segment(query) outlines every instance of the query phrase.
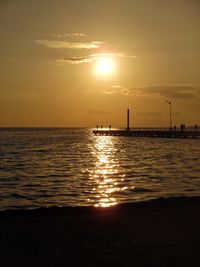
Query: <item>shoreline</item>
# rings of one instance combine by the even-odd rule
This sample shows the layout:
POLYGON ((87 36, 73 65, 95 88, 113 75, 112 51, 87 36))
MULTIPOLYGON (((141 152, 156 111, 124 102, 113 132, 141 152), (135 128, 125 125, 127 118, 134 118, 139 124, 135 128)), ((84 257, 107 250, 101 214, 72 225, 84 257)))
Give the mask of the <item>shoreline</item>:
POLYGON ((53 213, 59 215, 65 214, 66 215, 86 213, 91 213, 98 210, 101 210, 106 212, 106 210, 112 211, 113 210, 121 210, 133 208, 140 208, 148 206, 157 206, 161 205, 163 206, 175 204, 182 205, 192 203, 200 203, 200 196, 184 196, 180 195, 182 196, 176 196, 164 197, 154 198, 147 200, 140 200, 132 202, 121 203, 114 205, 109 206, 111 207, 96 207, 91 205, 89 206, 46 206, 27 208, 19 208, 21 207, 13 208, 9 208, 0 210, 0 216, 11 215, 15 216, 16 215, 38 215, 43 214, 47 215, 53 213))
POLYGON ((9 210, 0 212, 0 240, 1 262, 2 266, 153 266, 199 266, 200 262, 200 250, 199 246, 200 236, 200 198, 196 197, 179 197, 127 204, 122 204, 108 208, 80 207, 72 208, 68 207, 62 208, 44 208, 32 210, 9 210))

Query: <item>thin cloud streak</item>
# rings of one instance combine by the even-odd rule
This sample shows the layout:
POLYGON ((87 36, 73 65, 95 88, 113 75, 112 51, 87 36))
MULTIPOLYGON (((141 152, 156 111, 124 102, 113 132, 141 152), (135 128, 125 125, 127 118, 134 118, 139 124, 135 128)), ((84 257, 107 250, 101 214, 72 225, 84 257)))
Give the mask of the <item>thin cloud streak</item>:
POLYGON ((63 65, 67 63, 74 64, 79 64, 92 62, 95 59, 90 58, 92 59, 85 57, 71 57, 64 59, 60 59, 56 60, 57 63, 62 66, 63 65))
POLYGON ((112 85, 103 90, 103 94, 104 93, 109 95, 118 93, 124 88, 122 86, 118 85, 112 85))
POLYGON ((108 89, 103 90, 103 94, 104 93, 108 95, 112 95, 116 93, 116 91, 115 93, 112 89, 106 88, 108 89))
POLYGON ((100 57, 114 57, 129 58, 136 58, 136 56, 124 54, 122 53, 95 53, 97 54, 93 54, 90 56, 97 57, 99 58, 100 57))
POLYGON ((140 88, 124 88, 120 91, 123 95, 132 96, 143 96, 156 95, 165 97, 180 98, 192 98, 199 97, 200 95, 200 88, 198 87, 187 85, 162 85, 158 86, 152 86, 140 88))
POLYGON ((37 44, 45 46, 49 48, 56 49, 94 49, 99 48, 102 44, 104 42, 97 42, 99 41, 93 42, 85 42, 87 43, 79 42, 71 42, 67 41, 51 40, 46 39, 42 40, 35 40, 35 41, 37 44))
POLYGON ((117 85, 112 85, 110 86, 109 86, 105 89, 102 91, 106 94, 121 94, 125 96, 145 97, 154 95, 155 96, 160 96, 168 98, 199 98, 200 96, 200 87, 188 85, 166 85, 152 86, 137 88, 132 88, 130 87, 128 88, 117 85))
POLYGON ((124 54, 118 53, 95 53, 97 54, 93 54, 82 57, 70 57, 63 59, 57 60, 57 64, 58 63, 62 65, 66 63, 75 64, 90 63, 94 61, 98 60, 103 57, 110 57, 127 58, 134 58, 137 56, 132 56, 124 54))
POLYGON ((75 38, 84 37, 87 35, 83 33, 66 33, 64 34, 54 34, 53 37, 58 38, 64 38, 62 39, 70 37, 71 38, 75 38))

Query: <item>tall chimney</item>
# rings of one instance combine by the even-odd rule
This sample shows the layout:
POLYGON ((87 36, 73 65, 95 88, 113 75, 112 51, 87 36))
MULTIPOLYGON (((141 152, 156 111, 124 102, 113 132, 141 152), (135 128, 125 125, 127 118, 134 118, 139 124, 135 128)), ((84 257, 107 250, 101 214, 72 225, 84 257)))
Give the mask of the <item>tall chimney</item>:
POLYGON ((129 124, 129 109, 127 109, 127 131, 131 130, 130 129, 129 124))

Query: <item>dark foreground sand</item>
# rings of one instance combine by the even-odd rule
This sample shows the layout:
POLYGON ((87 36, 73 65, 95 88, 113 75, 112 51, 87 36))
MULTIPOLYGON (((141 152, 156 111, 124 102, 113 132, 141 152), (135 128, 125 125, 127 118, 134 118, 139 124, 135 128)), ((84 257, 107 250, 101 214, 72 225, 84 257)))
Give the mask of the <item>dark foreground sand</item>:
POLYGON ((146 203, 122 205, 107 209, 87 208, 59 208, 41 209, 33 211, 13 211, 0 213, 0 266, 102 266, 200 266, 200 199, 196 198, 181 198, 179 199, 173 199, 153 201, 146 203))

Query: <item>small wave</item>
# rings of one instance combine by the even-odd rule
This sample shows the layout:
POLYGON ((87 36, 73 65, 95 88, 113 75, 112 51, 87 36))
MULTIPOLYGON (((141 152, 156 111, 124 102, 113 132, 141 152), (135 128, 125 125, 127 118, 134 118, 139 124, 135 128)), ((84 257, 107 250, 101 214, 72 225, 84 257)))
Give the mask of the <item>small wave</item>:
POLYGON ((14 193, 10 194, 11 199, 12 198, 16 198, 18 199, 22 198, 26 198, 27 197, 23 195, 18 193, 14 193))
POLYGON ((135 187, 131 188, 131 192, 132 191, 139 193, 154 192, 159 192, 156 190, 151 189, 140 187, 135 187))
POLYGON ((188 188, 188 189, 183 190, 187 192, 192 192, 196 190, 192 188, 188 188))
POLYGON ((133 207, 141 208, 146 206, 148 207, 165 206, 169 206, 182 205, 184 206, 188 204, 200 204, 200 197, 192 196, 165 196, 167 197, 154 198, 147 200, 138 200, 133 202, 129 202, 123 203, 118 205, 105 208, 97 208, 93 206, 89 205, 88 206, 84 205, 80 206, 66 206, 62 205, 40 206, 36 204, 31 206, 26 205, 16 206, 15 205, 7 207, 0 209, 0 216, 5 215, 51 215, 49 214, 58 215, 63 215, 61 214, 69 215, 76 214, 78 215, 83 214, 85 215, 89 213, 94 214, 94 211, 101 209, 102 211, 111 210, 123 210, 127 209, 131 211, 133 207))

